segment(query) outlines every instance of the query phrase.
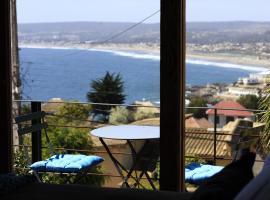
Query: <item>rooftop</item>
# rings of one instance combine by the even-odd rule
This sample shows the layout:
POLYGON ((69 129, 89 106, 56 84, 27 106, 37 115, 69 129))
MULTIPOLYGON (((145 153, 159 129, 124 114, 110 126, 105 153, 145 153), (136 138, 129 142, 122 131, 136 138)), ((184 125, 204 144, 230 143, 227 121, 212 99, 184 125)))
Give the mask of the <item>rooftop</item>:
MULTIPOLYGON (((245 110, 246 108, 237 102, 235 101, 227 100, 223 100, 213 106, 213 108, 217 108, 220 110, 217 110, 217 115, 232 116, 249 117, 253 116, 254 115, 253 112, 247 111, 245 110), (221 110, 223 109, 239 109, 237 110, 221 110)), ((208 109, 206 112, 207 115, 214 115, 214 109, 208 109)))

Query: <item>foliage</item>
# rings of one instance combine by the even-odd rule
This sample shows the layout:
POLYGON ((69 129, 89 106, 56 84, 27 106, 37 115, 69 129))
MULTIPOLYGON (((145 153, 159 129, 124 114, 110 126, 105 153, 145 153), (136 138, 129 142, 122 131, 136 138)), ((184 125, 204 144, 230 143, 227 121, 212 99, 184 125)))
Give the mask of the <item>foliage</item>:
POLYGON ((126 108, 118 106, 114 108, 112 108, 111 113, 109 117, 109 122, 112 124, 126 124, 131 122, 132 120, 133 122, 133 116, 132 112, 131 112, 126 108))
POLYGON ((262 111, 263 110, 265 111, 261 113, 261 116, 260 121, 263 123, 265 123, 265 127, 263 133, 261 137, 261 144, 263 148, 263 151, 265 151, 265 153, 269 153, 270 151, 270 86, 268 86, 265 90, 264 92, 265 96, 263 96, 261 100, 259 102, 259 107, 262 111))
POLYGON ((21 175, 25 175, 29 174, 29 169, 27 167, 29 166, 30 162, 29 153, 27 148, 17 148, 19 149, 15 149, 14 154, 14 165, 15 173, 21 175))
POLYGON ((61 118, 57 118, 57 121, 63 121, 63 123, 71 123, 76 124, 80 123, 88 118, 91 107, 90 105, 85 105, 79 104, 75 102, 71 102, 73 103, 66 103, 58 109, 57 115, 62 116, 61 118))
POLYGON ((245 107, 245 108, 249 109, 253 109, 255 110, 259 108, 259 102, 260 98, 255 95, 243 95, 245 96, 241 96, 237 101, 239 103, 245 107))
MULTIPOLYGON (((91 91, 87 93, 87 98, 89 102, 98 103, 120 104, 123 104, 125 100, 125 95, 123 94, 124 84, 124 83, 120 74, 111 74, 108 72, 106 72, 105 76, 99 79, 95 80, 92 81, 90 85, 91 87, 91 91)), ((115 106, 99 105, 92 105, 93 109, 97 111, 99 110, 104 111, 108 111, 115 106)))
MULTIPOLYGON (((85 129, 75 128, 68 128, 50 127, 48 130, 48 134, 51 142, 54 147, 58 147, 66 149, 73 149, 71 150, 67 150, 63 151, 63 150, 57 152, 66 153, 78 153, 81 151, 75 151, 78 150, 83 150, 81 149, 87 150, 91 150, 93 145, 93 143, 90 136, 89 135, 89 130, 85 129)), ((44 135, 44 139, 43 142, 44 146, 47 146, 46 140, 44 135)), ((49 149, 47 149, 43 151, 49 153, 49 149)))
MULTIPOLYGON (((192 97, 190 100, 189 108, 190 107, 205 107, 207 106, 207 102, 204 98, 200 97, 192 97)), ((188 113, 192 113, 195 118, 201 118, 206 117, 206 110, 201 108, 190 108, 189 110, 188 108, 188 113)))
POLYGON ((141 110, 137 110, 134 114, 134 120, 136 121, 145 119, 150 118, 151 118, 155 117, 155 113, 150 111, 146 111, 139 109, 141 110))
POLYGON ((109 117, 109 122, 112 124, 125 124, 130 123, 134 121, 137 121, 145 119, 150 118, 156 117, 154 111, 150 109, 138 108, 134 110, 133 109, 129 109, 122 107, 119 106, 115 108, 112 108, 111 113, 109 117))
POLYGON ((31 108, 30 104, 22 104, 21 107, 21 114, 26 114, 31 112, 31 108))

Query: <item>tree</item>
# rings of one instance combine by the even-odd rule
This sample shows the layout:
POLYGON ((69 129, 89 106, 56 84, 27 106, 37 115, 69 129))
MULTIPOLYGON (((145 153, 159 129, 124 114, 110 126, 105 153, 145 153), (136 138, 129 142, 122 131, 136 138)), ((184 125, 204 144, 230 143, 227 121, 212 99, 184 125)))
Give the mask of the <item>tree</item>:
MULTIPOLYGON (((207 102, 204 98, 200 97, 192 97, 190 100, 189 107, 207 107, 207 102)), ((195 118, 202 118, 206 116, 206 110, 201 108, 191 108, 187 110, 191 113, 192 113, 195 118)))
MULTIPOLYGON (((59 107, 55 114, 47 118, 47 123, 50 125, 54 124, 57 126, 48 126, 48 131, 49 137, 54 148, 63 148, 66 150, 57 150, 57 153, 72 154, 82 153, 85 154, 93 154, 90 152, 82 152, 79 150, 84 150, 93 151, 93 142, 89 133, 89 129, 81 128, 77 127, 83 127, 87 124, 85 120, 87 120, 89 111, 89 106, 75 103, 72 103, 66 103, 59 107)), ((79 183, 101 186, 104 182, 104 177, 92 175, 88 174, 90 175, 85 175, 83 179, 81 179, 79 183)), ((45 180, 51 183, 65 183, 66 177, 62 175, 48 174, 45 180)), ((89 173, 96 173, 101 174, 102 172, 99 166, 90 169, 89 173)), ((49 149, 43 149, 43 157, 45 158, 49 157, 50 151, 49 149)), ((42 142, 43 146, 47 146, 45 137, 44 133, 43 135, 42 142)), ((75 179, 77 175, 71 178, 75 179)))
POLYGON ((260 122, 265 123, 265 126, 262 134, 261 135, 261 140, 262 150, 266 153, 268 154, 270 151, 270 86, 268 85, 264 90, 264 94, 262 98, 259 102, 259 108, 264 111, 261 113, 260 122))
MULTIPOLYGON (((120 104, 123 104, 125 100, 125 96, 123 93, 124 83, 120 74, 111 74, 108 72, 106 72, 105 76, 99 79, 95 80, 92 81, 90 85, 91 87, 91 91, 87 93, 87 98, 89 102, 96 103, 120 104)), ((115 106, 103 105, 92 105, 92 109, 96 111, 94 112, 105 113, 115 106)))
POLYGON ((255 95, 243 95, 245 96, 241 96, 237 101, 239 103, 245 107, 245 108, 249 109, 253 109, 255 110, 259 108, 259 102, 260 98, 255 95))
POLYGON ((77 125, 75 124, 81 123, 86 120, 89 116, 89 113, 91 109, 91 106, 89 105, 82 105, 75 101, 75 102, 68 103, 64 103, 59 109, 57 113, 60 116, 64 116, 60 119, 65 123, 71 123, 77 125))

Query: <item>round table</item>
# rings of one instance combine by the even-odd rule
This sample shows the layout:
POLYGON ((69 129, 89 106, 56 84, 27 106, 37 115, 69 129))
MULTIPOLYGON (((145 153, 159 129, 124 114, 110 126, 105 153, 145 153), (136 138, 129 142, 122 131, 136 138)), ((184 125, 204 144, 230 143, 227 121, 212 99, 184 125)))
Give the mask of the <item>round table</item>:
MULTIPOLYGON (((155 191, 156 188, 147 172, 147 167, 153 159, 151 157, 152 154, 155 155, 159 156, 159 154, 154 154, 152 150, 150 152, 146 149, 153 146, 150 145, 158 146, 160 135, 160 130, 159 126, 132 125, 119 125, 117 126, 107 126, 95 129, 91 131, 91 135, 98 137, 100 141, 103 145, 111 159, 123 181, 123 186, 130 187, 132 186, 128 182, 129 177, 135 179, 135 183, 133 186, 137 184, 138 188, 140 185, 140 181, 143 175, 145 175, 150 184, 155 191), (104 139, 126 140, 131 150, 132 155, 134 162, 130 170, 127 170, 117 159, 110 150, 109 146, 105 143, 104 139), (131 141, 134 140, 146 140, 144 145, 139 153, 136 152, 134 147, 131 141), (144 169, 141 169, 140 175, 137 177, 133 177, 132 172, 136 171, 136 167, 141 159, 144 162, 148 162, 149 159, 149 164, 144 163, 144 169), (147 152, 147 156, 143 155, 147 152), (123 170, 127 173, 123 173, 122 171, 123 170)), ((154 150, 158 148, 153 148, 154 150)))
POLYGON ((155 139, 159 139, 160 137, 160 130, 159 126, 154 126, 128 125, 121 125, 117 126, 108 126, 95 129, 91 131, 92 135, 97 137, 107 139, 126 140, 142 140, 155 139))

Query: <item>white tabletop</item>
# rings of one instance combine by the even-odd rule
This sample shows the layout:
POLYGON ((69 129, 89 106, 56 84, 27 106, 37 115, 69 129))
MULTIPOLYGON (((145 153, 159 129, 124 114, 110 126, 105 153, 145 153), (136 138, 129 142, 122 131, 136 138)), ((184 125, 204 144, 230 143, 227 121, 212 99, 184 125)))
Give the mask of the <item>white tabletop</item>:
POLYGON ((109 139, 128 140, 138 140, 155 139, 159 139, 160 135, 160 130, 159 126, 151 126, 131 125, 120 125, 116 126, 108 126, 95 129, 91 131, 91 135, 101 138, 109 139))

